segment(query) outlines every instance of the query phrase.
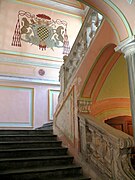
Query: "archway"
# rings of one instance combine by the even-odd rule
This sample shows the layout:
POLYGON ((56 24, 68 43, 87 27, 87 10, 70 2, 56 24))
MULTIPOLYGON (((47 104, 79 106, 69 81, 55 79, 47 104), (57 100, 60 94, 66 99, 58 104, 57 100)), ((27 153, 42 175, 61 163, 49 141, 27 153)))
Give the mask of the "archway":
POLYGON ((132 136, 133 136, 133 132, 132 121, 132 117, 130 116, 119 116, 109 119, 105 120, 105 123, 113 127, 114 128, 115 128, 124 132, 132 136))

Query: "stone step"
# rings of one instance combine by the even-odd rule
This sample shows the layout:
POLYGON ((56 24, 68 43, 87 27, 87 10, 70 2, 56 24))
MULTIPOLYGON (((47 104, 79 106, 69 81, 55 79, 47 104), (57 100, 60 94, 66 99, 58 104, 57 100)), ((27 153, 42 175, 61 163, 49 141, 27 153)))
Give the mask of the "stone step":
POLYGON ((55 135, 51 135, 47 134, 43 135, 36 134, 38 135, 24 135, 18 134, 20 135, 0 135, 0 142, 7 141, 33 141, 31 140, 36 141, 51 140, 57 140, 57 136, 55 135))
POLYGON ((34 148, 39 147, 37 148, 54 147, 60 147, 62 142, 60 141, 53 140, 51 141, 45 140, 43 141, 14 141, 0 142, 0 147, 1 151, 3 148, 3 150, 5 149, 9 149, 24 148, 34 148))
POLYGON ((73 165, 68 166, 64 165, 66 166, 53 166, 45 168, 34 168, 30 169, 14 170, 15 171, 8 170, 1 173, 0 174, 0 179, 7 179, 5 178, 12 180, 49 180, 51 178, 55 178, 69 177, 73 177, 71 178, 79 176, 82 174, 81 167, 73 165))
POLYGON ((92 179, 81 175, 76 177, 72 177, 66 178, 68 177, 63 178, 65 177, 61 178, 49 178, 49 180, 88 180, 92 179))
POLYGON ((67 165, 71 165, 73 161, 73 157, 66 155, 64 156, 43 156, 27 158, 18 158, 0 159, 0 172, 3 172, 4 170, 23 169, 34 168, 38 167, 38 168, 42 167, 46 167, 54 165, 56 166, 57 165, 61 165, 61 166, 66 164, 67 165))
POLYGON ((0 130, 0 135, 17 135, 21 134, 24 135, 34 135, 32 134, 37 135, 40 134, 38 135, 42 134, 40 135, 45 134, 53 134, 53 130, 0 130))
POLYGON ((11 158, 20 157, 29 157, 44 156, 49 155, 47 156, 66 155, 67 153, 67 148, 61 147, 52 147, 50 148, 27 148, 17 149, 13 149, 1 150, 0 148, 0 158, 9 158, 13 157, 11 158))
POLYGON ((0 130, 0 180, 8 179, 9 180, 87 180, 91 179, 83 176, 82 172, 82 168, 74 164, 73 157, 69 156, 66 148, 61 146, 62 142, 57 140, 57 136, 53 134, 52 130, 0 130))

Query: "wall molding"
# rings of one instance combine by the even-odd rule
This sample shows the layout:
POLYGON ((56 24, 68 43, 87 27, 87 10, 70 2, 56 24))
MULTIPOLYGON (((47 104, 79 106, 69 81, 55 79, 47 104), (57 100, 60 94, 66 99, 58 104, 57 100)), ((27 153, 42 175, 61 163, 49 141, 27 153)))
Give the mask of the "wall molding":
POLYGON ((0 54, 14 55, 22 57, 35 58, 40 59, 44 59, 52 61, 62 62, 63 59, 61 58, 51 56, 41 55, 29 53, 18 52, 16 51, 4 50, 0 49, 0 54))
POLYGON ((0 80, 14 81, 17 82, 15 81, 23 82, 36 83, 45 84, 56 85, 60 85, 60 82, 59 81, 51 80, 46 80, 35 78, 30 78, 20 77, 10 76, 0 75, 0 80))
MULTIPOLYGON (((27 119, 26 122, 20 122, 18 119, 18 122, 12 121, 13 122, 8 122, 6 119, 6 122, 2 122, 4 121, 3 118, 1 123, 0 121, 0 128, 3 127, 21 127, 21 128, 25 127, 29 128, 33 128, 34 120, 34 88, 25 87, 17 86, 10 86, 0 85, 0 90, 1 90, 17 91, 18 90, 20 94, 21 90, 22 92, 27 91, 29 94, 29 118, 27 123, 27 119)), ((21 117, 21 114, 20 115, 21 117)))
POLYGON ((62 62, 57 63, 55 62, 54 61, 55 64, 44 62, 39 62, 28 60, 14 58, 4 57, 0 57, 0 62, 14 63, 19 64, 29 65, 33 66, 46 67, 51 68, 60 69, 62 62))

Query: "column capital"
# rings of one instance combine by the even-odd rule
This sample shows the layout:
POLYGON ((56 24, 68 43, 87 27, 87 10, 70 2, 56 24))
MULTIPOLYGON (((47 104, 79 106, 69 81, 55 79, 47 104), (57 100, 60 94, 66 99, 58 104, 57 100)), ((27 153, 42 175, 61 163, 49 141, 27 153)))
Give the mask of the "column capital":
POLYGON ((121 48, 121 52, 123 53, 125 58, 130 55, 131 55, 135 54, 135 40, 134 42, 130 42, 130 43, 125 45, 125 46, 121 48))
POLYGON ((131 37, 125 40, 120 43, 119 44, 115 49, 116 53, 118 51, 122 52, 125 56, 126 57, 129 55, 135 54, 135 36, 131 36, 131 37))

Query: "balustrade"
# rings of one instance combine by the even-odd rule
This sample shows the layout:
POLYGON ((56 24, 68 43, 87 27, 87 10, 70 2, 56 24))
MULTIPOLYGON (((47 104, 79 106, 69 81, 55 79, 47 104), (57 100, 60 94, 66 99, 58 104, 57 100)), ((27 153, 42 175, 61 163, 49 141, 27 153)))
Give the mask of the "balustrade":
POLYGON ((134 180, 135 178, 135 172, 131 164, 129 152, 134 145, 133 137, 130 136, 124 133, 109 126, 104 123, 89 117, 87 115, 83 115, 83 116, 79 115, 79 119, 80 139, 80 150, 84 160, 90 164, 91 164, 93 168, 94 168, 102 174, 103 174, 105 179, 112 180, 112 179, 119 180, 134 180))
POLYGON ((73 76, 78 68, 81 62, 82 62, 85 55, 91 42, 94 37, 97 30, 101 23, 102 19, 102 15, 99 14, 99 13, 92 9, 89 9, 83 24, 78 35, 72 48, 68 56, 64 56, 64 63, 60 70, 60 81, 64 83, 65 84, 61 84, 63 87, 61 89, 63 92, 60 93, 60 98, 64 93, 64 92, 67 87, 71 82, 73 78, 73 76))

